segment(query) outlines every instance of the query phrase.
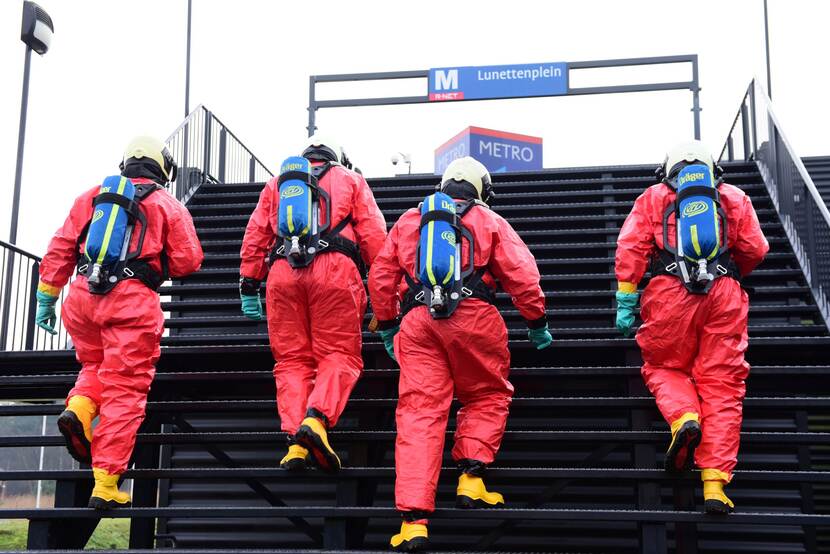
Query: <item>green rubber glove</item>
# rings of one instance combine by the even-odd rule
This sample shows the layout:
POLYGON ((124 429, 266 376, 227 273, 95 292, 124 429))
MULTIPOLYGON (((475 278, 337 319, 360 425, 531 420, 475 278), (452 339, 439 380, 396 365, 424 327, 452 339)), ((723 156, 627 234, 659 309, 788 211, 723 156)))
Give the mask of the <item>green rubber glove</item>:
POLYGON ((57 320, 55 305, 57 301, 57 296, 52 296, 42 291, 37 291, 36 296, 38 304, 35 321, 37 326, 45 330, 52 335, 57 335, 55 328, 57 320))
POLYGON ((629 337, 635 320, 635 311, 639 298, 639 293, 635 292, 631 293, 617 291, 616 296, 617 305, 616 322, 616 327, 625 337, 629 337))
POLYGON ((401 326, 397 325, 397 326, 387 329, 378 331, 384 343, 385 348, 388 354, 393 360, 397 362, 395 355, 394 348, 394 339, 395 335, 399 332, 401 326))
POLYGON ((264 316, 261 302, 259 294, 253 295, 246 295, 240 294, 241 302, 241 308, 244 315, 251 319, 259 321, 264 319, 264 316))
POLYGON ((528 338, 533 343, 537 350, 541 350, 547 348, 552 344, 553 338, 550 332, 547 324, 543 327, 528 330, 528 338))

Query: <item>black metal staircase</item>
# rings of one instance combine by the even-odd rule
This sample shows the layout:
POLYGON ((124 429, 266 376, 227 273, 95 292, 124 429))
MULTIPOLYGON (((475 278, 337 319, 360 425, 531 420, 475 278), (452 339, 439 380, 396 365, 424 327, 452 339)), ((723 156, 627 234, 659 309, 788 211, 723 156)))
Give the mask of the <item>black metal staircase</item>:
MULTIPOLYGON (((727 180, 749 193, 772 248, 766 261, 745 281, 751 288, 749 360, 753 367, 748 383, 740 463, 730 492, 739 512, 724 519, 703 515, 697 474, 674 478, 659 469, 669 433, 639 375, 640 353, 633 339, 622 339, 613 327, 615 282, 613 268, 616 235, 636 196, 653 182, 653 166, 582 168, 494 176, 499 197, 494 207, 512 223, 537 256, 555 345, 539 353, 528 344, 523 322, 505 294, 497 297, 509 329, 516 393, 502 450, 490 475, 493 488, 505 494, 507 509, 461 513, 453 508, 455 477, 448 451, 430 532, 435 549, 627 553, 820 552, 830 548, 830 472, 825 472, 830 456, 830 335, 754 163, 726 163, 727 180)), ((384 549, 399 521, 393 509, 394 419, 398 372, 374 334, 364 333, 366 370, 332 439, 346 466, 336 478, 315 471, 288 475, 277 467, 285 447, 279 429, 265 324, 248 321, 240 312, 237 286, 241 238, 262 184, 207 184, 188 201, 207 257, 200 273, 162 288, 169 330, 134 459, 135 507, 112 515, 132 517, 132 548, 226 549, 257 548, 307 549, 384 549)), ((31 547, 82 547, 85 524, 93 514, 85 509, 89 472, 75 470, 3 472, 4 479, 55 479, 59 485, 55 509, 0 510, 0 518, 29 518, 31 547)), ((61 399, 74 381, 75 362, 70 351, 5 353, 0 360, 0 399, 61 399)), ((389 224, 433 189, 434 176, 404 176, 370 181, 389 224)), ((0 405, 0 416, 55 414, 61 409, 53 404, 0 405)), ((59 436, 0 437, 0 448, 42 445, 60 449, 59 436)))

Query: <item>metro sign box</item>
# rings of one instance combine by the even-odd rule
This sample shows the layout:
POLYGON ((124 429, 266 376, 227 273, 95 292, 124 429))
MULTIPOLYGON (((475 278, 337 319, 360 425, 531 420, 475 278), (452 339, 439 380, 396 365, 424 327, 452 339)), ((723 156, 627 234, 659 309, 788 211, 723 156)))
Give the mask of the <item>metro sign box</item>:
POLYGON ((484 164, 491 173, 538 170, 543 168, 543 138, 477 127, 470 126, 435 150, 435 174, 442 174, 451 161, 460 157, 471 156, 484 164))
POLYGON ((428 101, 452 101, 551 96, 568 94, 568 64, 563 62, 551 63, 433 68, 429 70, 428 83, 428 101))

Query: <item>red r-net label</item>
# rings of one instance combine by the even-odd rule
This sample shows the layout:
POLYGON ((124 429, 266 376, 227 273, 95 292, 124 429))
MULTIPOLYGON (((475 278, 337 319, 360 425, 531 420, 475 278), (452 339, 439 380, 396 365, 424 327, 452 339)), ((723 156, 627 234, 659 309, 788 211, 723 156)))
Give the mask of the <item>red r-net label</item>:
POLYGON ((443 92, 441 93, 429 93, 429 101, 443 101, 464 100, 464 92, 443 92))

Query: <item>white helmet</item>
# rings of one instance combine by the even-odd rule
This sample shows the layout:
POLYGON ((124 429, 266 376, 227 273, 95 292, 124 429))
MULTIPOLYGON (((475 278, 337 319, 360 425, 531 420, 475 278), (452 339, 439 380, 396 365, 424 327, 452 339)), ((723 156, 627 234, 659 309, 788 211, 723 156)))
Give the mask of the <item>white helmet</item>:
POLYGON ((145 163, 148 161, 157 165, 166 181, 175 181, 177 174, 177 165, 175 161, 164 143, 154 137, 150 136, 142 135, 133 138, 126 147, 119 168, 123 171, 126 165, 134 162, 145 163))
POLYGON ((306 145, 301 156, 311 159, 322 161, 328 161, 342 163, 343 159, 343 152, 341 146, 330 137, 319 134, 315 134, 307 139, 306 145))
POLYGON ((488 204, 495 196, 492 190, 492 184, 490 175, 486 167, 480 162, 469 156, 465 156, 454 160, 447 166, 442 176, 440 188, 442 191, 451 181, 459 183, 464 182, 468 183, 474 187, 478 195, 479 199, 488 204))
POLYGON ((717 176, 715 172, 720 169, 715 166, 714 160, 711 154, 701 141, 696 140, 687 142, 679 144, 667 152, 662 166, 664 179, 670 179, 681 169, 683 165, 694 162, 698 162, 707 165, 713 178, 717 176))

